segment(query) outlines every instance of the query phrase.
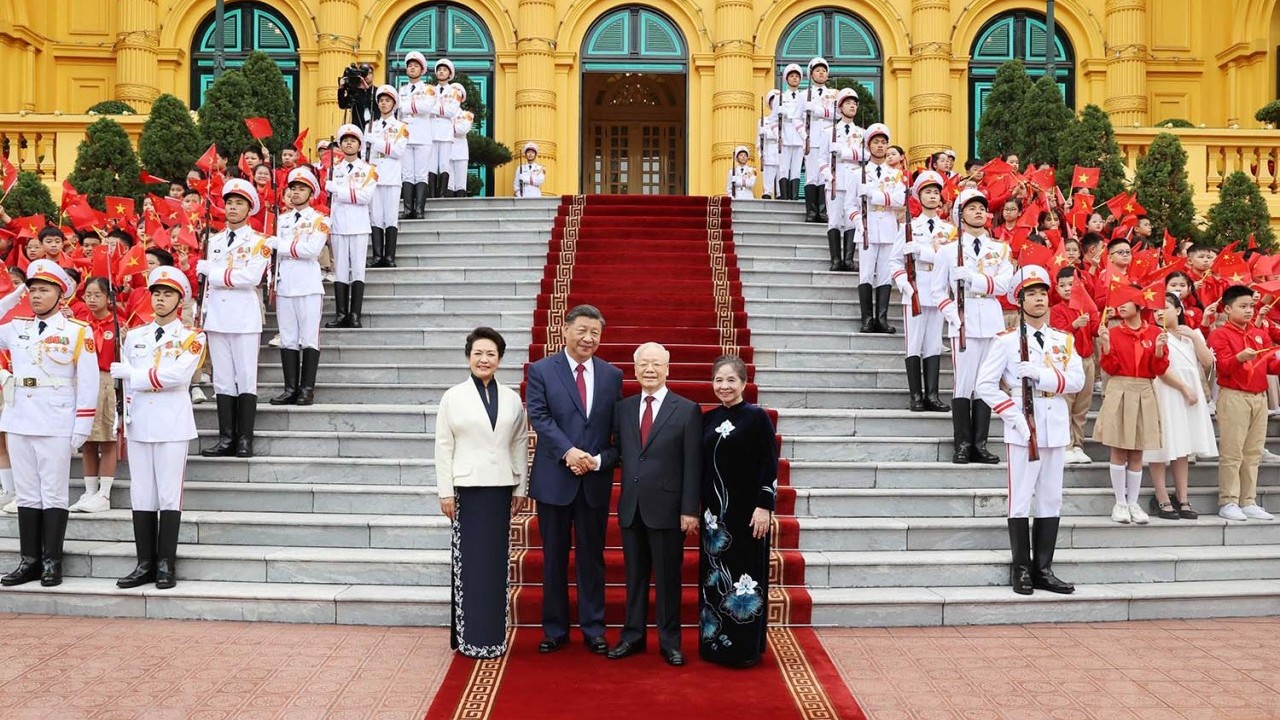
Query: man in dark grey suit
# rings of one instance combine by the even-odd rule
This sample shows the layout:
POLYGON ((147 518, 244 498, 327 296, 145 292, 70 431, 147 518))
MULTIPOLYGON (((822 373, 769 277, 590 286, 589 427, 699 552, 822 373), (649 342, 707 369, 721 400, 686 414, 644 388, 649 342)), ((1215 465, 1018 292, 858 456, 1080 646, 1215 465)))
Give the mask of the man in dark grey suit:
POLYGON ((614 446, 601 453, 604 468, 621 461, 621 493, 618 506, 626 573, 626 618, 619 643, 608 654, 609 659, 619 659, 644 651, 650 572, 655 577, 657 621, 660 653, 671 666, 684 665, 680 636, 681 571, 684 535, 697 533, 701 474, 702 413, 699 405, 666 389, 671 354, 658 343, 645 343, 635 351, 635 373, 643 392, 618 402, 613 415, 614 446))

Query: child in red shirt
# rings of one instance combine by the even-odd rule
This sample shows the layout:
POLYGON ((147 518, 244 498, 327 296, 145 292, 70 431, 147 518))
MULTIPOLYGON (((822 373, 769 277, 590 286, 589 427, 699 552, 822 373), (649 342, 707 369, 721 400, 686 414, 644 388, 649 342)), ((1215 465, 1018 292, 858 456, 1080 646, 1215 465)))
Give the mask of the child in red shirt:
POLYGON ((114 383, 109 372, 111 363, 115 361, 117 342, 124 339, 116 337, 117 318, 110 302, 108 282, 105 278, 92 277, 85 284, 83 293, 85 309, 76 318, 88 324, 93 331, 100 374, 99 391, 95 416, 90 435, 83 447, 84 484, 86 492, 68 509, 72 512, 96 513, 110 510, 110 494, 118 462, 115 431, 116 411, 116 395, 114 383))
POLYGON ((1069 464, 1088 464, 1092 462, 1083 449, 1086 415, 1092 403, 1096 369, 1094 357, 1095 341, 1100 322, 1100 314, 1096 312, 1084 313, 1070 306, 1070 301, 1080 274, 1075 267, 1063 267, 1057 274, 1055 291, 1059 301, 1051 307, 1050 323, 1053 328, 1072 334, 1076 353, 1081 357, 1085 379, 1083 389, 1068 397, 1068 407, 1070 412, 1072 445, 1065 454, 1065 462, 1069 464))
POLYGON ((1152 379, 1168 370, 1167 337, 1163 330, 1145 322, 1139 304, 1144 301, 1142 291, 1126 285, 1112 293, 1111 305, 1115 309, 1120 322, 1112 328, 1102 328, 1098 334, 1102 369, 1109 377, 1103 396, 1103 403, 1095 423, 1094 439, 1110 448, 1110 474, 1116 501, 1111 516, 1115 522, 1146 524, 1148 517, 1138 504, 1142 473, 1142 456, 1145 449, 1161 448, 1160 416, 1152 379))

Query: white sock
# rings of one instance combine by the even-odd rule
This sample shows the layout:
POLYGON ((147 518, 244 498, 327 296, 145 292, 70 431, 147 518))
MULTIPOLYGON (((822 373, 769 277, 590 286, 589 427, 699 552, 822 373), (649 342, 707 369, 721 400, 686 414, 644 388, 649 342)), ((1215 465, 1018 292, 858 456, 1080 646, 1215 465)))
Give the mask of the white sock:
POLYGON ((1115 503, 1123 505, 1128 505, 1126 497, 1126 480, 1125 476, 1126 468, 1124 465, 1119 465, 1111 464, 1109 467, 1110 476, 1115 496, 1115 503))
POLYGON ((84 485, 86 494, 94 494, 98 492, 99 484, 99 476, 84 476, 84 485))
POLYGON ((1127 489, 1127 505, 1138 505, 1139 494, 1143 476, 1143 470, 1136 471, 1126 471, 1127 489))
POLYGON ((114 478, 113 476, 100 476, 99 481, 99 487, 96 493, 110 500, 110 493, 114 478))
POLYGON ((13 472, 11 468, 2 468, 0 471, 0 492, 6 494, 10 494, 14 493, 14 485, 13 472))

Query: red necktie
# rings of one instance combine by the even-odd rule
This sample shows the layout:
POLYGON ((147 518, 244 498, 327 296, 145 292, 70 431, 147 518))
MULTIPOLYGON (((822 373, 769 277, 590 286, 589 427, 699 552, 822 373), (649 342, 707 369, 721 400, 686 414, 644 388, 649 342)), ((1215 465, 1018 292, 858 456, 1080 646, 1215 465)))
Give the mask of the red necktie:
POLYGON ((587 388, 585 380, 585 364, 579 364, 576 369, 576 380, 577 388, 584 411, 589 413, 588 402, 587 388))
POLYGON ((646 445, 653 425, 653 408, 654 396, 650 395, 644 398, 645 404, 645 409, 640 424, 640 436, 642 449, 646 445))

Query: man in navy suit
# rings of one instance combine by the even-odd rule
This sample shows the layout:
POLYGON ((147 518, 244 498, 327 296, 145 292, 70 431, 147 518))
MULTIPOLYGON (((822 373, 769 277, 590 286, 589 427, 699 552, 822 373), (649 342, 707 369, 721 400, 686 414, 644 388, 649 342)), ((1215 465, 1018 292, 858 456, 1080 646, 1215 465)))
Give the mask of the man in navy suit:
POLYGON ((545 636, 538 648, 543 653, 555 652, 569 640, 568 560, 571 534, 576 540, 576 555, 579 623, 588 649, 600 655, 609 651, 604 634, 605 585, 604 548, 612 486, 612 468, 601 471, 600 453, 610 446, 614 407, 622 393, 622 371, 595 357, 606 321, 597 308, 582 304, 569 311, 564 322, 565 351, 530 364, 527 374, 526 407, 538 439, 530 479, 529 496, 536 501, 544 558, 542 623, 545 636))

